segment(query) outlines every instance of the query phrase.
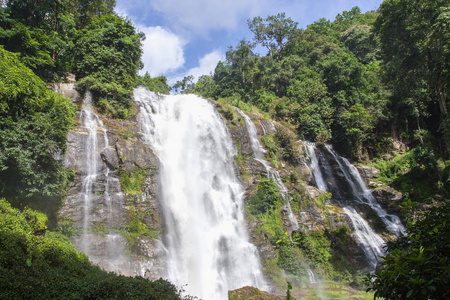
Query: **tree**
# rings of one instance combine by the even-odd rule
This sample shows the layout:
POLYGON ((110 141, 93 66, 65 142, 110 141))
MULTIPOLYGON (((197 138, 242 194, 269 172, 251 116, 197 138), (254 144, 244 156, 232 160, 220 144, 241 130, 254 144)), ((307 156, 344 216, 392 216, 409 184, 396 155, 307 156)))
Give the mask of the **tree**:
POLYGON ((255 17, 247 22, 250 30, 255 34, 254 39, 255 41, 268 49, 270 57, 279 60, 281 52, 282 52, 289 40, 290 35, 296 30, 298 23, 293 21, 291 18, 286 18, 284 13, 280 13, 276 15, 271 15, 264 19, 260 17, 255 17))
POLYGON ((160 76, 153 78, 152 79, 147 71, 144 76, 138 76, 137 79, 136 86, 143 86, 147 88, 151 91, 152 91, 164 94, 169 94, 170 92, 170 88, 167 83, 167 78, 164 76, 160 76))
POLYGON ((145 35, 137 33, 130 20, 124 19, 115 15, 102 15, 95 18, 81 33, 81 37, 76 44, 76 53, 75 57, 76 63, 75 70, 75 74, 78 80, 77 87, 82 91, 90 90, 94 98, 94 102, 103 112, 115 117, 123 118, 127 117, 130 113, 131 102, 130 98, 136 82, 137 70, 142 67, 141 59, 142 49, 141 40, 145 35))
POLYGON ((0 43, 8 51, 17 53, 20 55, 21 61, 43 79, 45 78, 48 71, 54 64, 51 58, 50 39, 41 28, 32 28, 11 17, 7 9, 3 8, 0 8, 0 43))
POLYGON ((449 75, 450 64, 449 55, 449 34, 450 20, 448 12, 449 0, 421 0, 417 1, 397 0, 387 0, 380 7, 380 14, 375 23, 375 30, 380 37, 381 45, 381 52, 384 63, 383 67, 385 74, 385 79, 394 89, 394 107, 403 120, 409 119, 409 123, 416 124, 419 131, 424 124, 436 131, 440 123, 444 123, 447 118, 447 103, 449 84, 450 80, 449 75), (433 115, 439 118, 428 118, 433 115))
POLYGON ((250 65, 252 59, 255 55, 252 50, 253 50, 254 46, 244 39, 238 43, 235 50, 233 47, 229 47, 229 49, 226 53, 226 57, 227 61, 232 67, 232 75, 238 83, 239 81, 242 91, 246 91, 247 84, 249 80, 248 72, 251 66, 250 65))
POLYGON ((375 297, 383 297, 387 299, 450 299, 450 293, 449 288, 450 284, 450 254, 449 250, 450 244, 450 200, 445 200, 440 206, 434 207, 425 212, 410 214, 407 226, 407 235, 387 243, 387 253, 374 274, 369 276, 370 288, 375 291, 375 297))
POLYGON ((194 89, 195 85, 193 81, 194 80, 194 76, 192 75, 186 75, 181 81, 177 81, 175 85, 171 88, 175 90, 175 92, 179 92, 183 94, 185 94, 189 93, 194 89))
POLYGON ((369 138, 373 128, 374 117, 360 104, 357 104, 352 106, 347 110, 342 111, 336 121, 342 128, 339 132, 340 134, 335 137, 335 141, 341 146, 339 147, 347 150, 345 152, 354 157, 358 158, 362 153, 363 142, 369 138))
POLYGON ((0 46, 0 137, 0 196, 13 200, 17 198, 43 198, 49 200, 59 200, 64 190, 67 179, 68 173, 56 158, 66 150, 67 131, 71 128, 75 112, 74 105, 68 100, 47 89, 46 84, 20 62, 18 56, 6 51, 0 46))

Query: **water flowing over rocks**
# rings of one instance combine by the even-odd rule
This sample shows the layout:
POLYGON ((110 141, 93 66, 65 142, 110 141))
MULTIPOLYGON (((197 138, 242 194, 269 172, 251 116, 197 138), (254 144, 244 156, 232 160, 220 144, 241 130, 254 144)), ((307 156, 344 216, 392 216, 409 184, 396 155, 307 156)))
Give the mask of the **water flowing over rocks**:
POLYGON ((139 125, 145 141, 154 149, 160 161, 160 177, 161 191, 160 198, 165 221, 164 247, 166 260, 166 276, 177 285, 188 284, 186 288, 187 293, 206 299, 226 299, 227 291, 249 284, 266 290, 265 280, 262 275, 257 248, 248 241, 248 235, 243 214, 243 190, 236 174, 233 157, 235 150, 227 126, 210 102, 193 95, 159 96, 142 88, 137 88, 134 93, 136 102, 140 109, 139 125))
POLYGON ((156 232, 163 228, 159 204, 157 198, 159 161, 150 147, 138 139, 136 123, 132 120, 124 121, 110 120, 96 115, 90 104, 74 95, 71 99, 79 105, 81 110, 77 115, 78 124, 68 135, 67 150, 64 161, 66 167, 74 170, 74 177, 69 187, 68 194, 59 213, 59 227, 62 231, 70 234, 72 240, 77 248, 88 255, 91 261, 106 270, 129 276, 143 276, 153 279, 159 278, 162 274, 162 268, 159 261, 158 240, 147 235, 139 236, 134 240, 130 235, 126 238, 130 222, 132 218, 130 209, 142 215, 141 222, 156 232), (121 190, 119 170, 130 173, 137 169, 144 170, 149 175, 141 185, 142 192, 135 194, 126 194, 121 190), (123 133, 124 128, 130 132, 123 133), (87 124, 90 117, 91 125, 87 124))
MULTIPOLYGON (((168 166, 175 161, 163 152, 181 150, 179 164, 172 173, 180 173, 180 164, 190 163, 186 172, 191 178, 211 157, 218 162, 222 160, 207 153, 190 155, 194 144, 173 146, 163 151, 160 143, 169 133, 158 135, 158 120, 164 109, 164 98, 140 89, 135 90, 136 102, 136 115, 126 120, 112 120, 96 114, 95 110, 73 90, 73 84, 54 88, 69 97, 80 106, 77 125, 69 134, 64 162, 74 173, 65 202, 59 213, 59 228, 70 235, 77 248, 87 254, 91 260, 106 270, 129 276, 143 276, 150 279, 168 277, 180 286, 188 282, 180 266, 187 262, 190 267, 202 264, 185 256, 193 247, 183 248, 181 236, 188 235, 175 223, 176 213, 168 211, 167 192, 171 185, 178 186, 184 179, 179 178, 174 182, 167 181, 168 166), (121 174, 133 175, 137 171, 146 173, 138 191, 126 191, 121 184, 121 174), (136 215, 151 233, 131 235, 131 223, 136 215), (178 232, 174 237, 166 234, 173 229, 178 232)), ((348 227, 353 238, 347 242, 345 253, 341 253, 342 245, 331 239, 332 254, 346 255, 351 263, 364 272, 372 271, 382 251, 381 247, 384 243, 379 234, 388 228, 397 235, 401 230, 396 214, 402 195, 391 188, 374 185, 372 180, 380 174, 377 169, 360 165, 355 168, 324 145, 298 142, 295 147, 299 149, 301 163, 295 165, 280 159, 276 169, 264 159, 265 150, 258 141, 263 137, 278 134, 276 122, 260 120, 256 114, 247 119, 241 111, 241 122, 230 123, 215 112, 213 118, 227 123, 228 127, 220 130, 229 134, 230 140, 223 151, 220 146, 227 138, 212 139, 218 133, 211 128, 196 139, 207 143, 199 148, 226 153, 226 170, 201 177, 213 179, 201 198, 201 205, 216 197, 210 195, 212 190, 215 194, 227 185, 234 203, 242 198, 243 204, 234 204, 232 219, 243 223, 236 228, 244 238, 247 234, 251 243, 243 244, 247 252, 257 252, 252 261, 259 255, 263 263, 276 259, 278 250, 260 230, 263 222, 248 215, 241 207, 256 193, 260 177, 273 177, 283 197, 284 205, 281 211, 283 226, 289 232, 300 230, 308 232, 321 231, 326 233, 348 227), (223 173, 238 181, 228 184, 226 179, 219 177, 223 173), (293 209, 290 204, 294 196, 299 203, 293 209), (376 188, 369 191, 366 186, 376 188)), ((212 234, 220 239, 214 242, 219 252, 218 274, 221 278, 216 280, 221 297, 202 289, 215 283, 208 283, 213 274, 196 281, 198 288, 192 295, 207 295, 205 299, 223 297, 228 290, 248 283, 281 295, 285 292, 266 274, 265 278, 254 281, 239 280, 231 282, 224 279, 233 267, 228 255, 249 260, 232 247, 241 244, 236 239, 227 240, 229 233, 212 234)), ((208 203, 204 208, 197 208, 205 218, 214 221, 226 217, 207 218, 207 211, 219 211, 208 203)), ((173 122, 179 122, 187 108, 174 107, 173 122)), ((183 124, 186 136, 196 134, 197 127, 183 124)), ((207 229, 196 235, 206 240, 207 229)), ((217 104, 205 101, 211 107, 217 104)), ((179 136, 179 142, 188 137, 179 136)), ((308 275, 315 274, 308 268, 308 275)), ((175 206, 189 208, 180 204, 175 206)), ((195 180, 190 185, 195 186, 195 180)))

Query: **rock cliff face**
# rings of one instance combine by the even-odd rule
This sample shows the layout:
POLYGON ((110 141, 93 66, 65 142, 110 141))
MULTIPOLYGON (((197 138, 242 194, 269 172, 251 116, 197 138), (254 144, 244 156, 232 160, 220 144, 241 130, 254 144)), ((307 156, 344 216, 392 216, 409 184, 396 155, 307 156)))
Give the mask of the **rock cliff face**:
MULTIPOLYGON (((292 203, 294 215, 297 219, 301 229, 312 232, 317 231, 332 231, 342 227, 353 229, 352 222, 340 207, 328 201, 323 207, 319 208, 316 203, 324 200, 318 200, 324 196, 325 192, 319 190, 313 186, 313 180, 309 172, 304 164, 291 164, 285 161, 278 161, 281 168, 277 168, 283 180, 287 182, 286 185, 291 196, 296 196, 297 200, 292 203), (297 181, 291 179, 293 174, 301 174, 297 181)), ((239 166, 239 171, 243 182, 246 188, 245 200, 248 201, 250 197, 254 195, 257 189, 259 178, 268 176, 265 166, 259 161, 251 157, 253 153, 250 143, 250 139, 247 131, 242 121, 234 125, 228 124, 236 145, 240 145, 240 153, 243 158, 239 166)), ((249 218, 248 222, 248 226, 253 243, 258 247, 263 264, 266 269, 270 268, 269 264, 277 255, 278 250, 260 230, 265 223, 255 218, 249 218)), ((346 247, 346 255, 348 255, 350 260, 362 270, 368 270, 368 265, 365 264, 365 260, 363 252, 353 240, 346 247)), ((273 122, 263 121, 259 121, 257 116, 250 116, 255 124, 257 129, 259 139, 268 135, 277 133, 276 128, 273 122)), ((331 246, 333 251, 337 252, 342 251, 342 246, 332 242, 331 246)), ((283 217, 283 227, 287 229, 289 220, 283 217)), ((283 289, 275 289, 275 293, 282 293, 283 289)), ((281 215, 285 216, 287 212, 281 211, 281 215)), ((276 278, 268 278, 269 281, 276 278)))
MULTIPOLYGON (((54 89, 69 97, 81 107, 77 116, 78 124, 69 134, 65 165, 75 173, 68 190, 68 195, 59 214, 59 229, 69 235, 79 250, 85 252, 93 262, 107 270, 130 276, 140 275, 152 279, 156 279, 164 275, 164 255, 161 245, 161 233, 164 229, 164 222, 160 208, 159 197, 159 160, 150 147, 143 142, 138 127, 139 110, 136 108, 136 115, 128 120, 113 120, 99 116, 103 128, 96 130, 97 151, 95 155, 97 170, 92 187, 88 204, 85 196, 86 162, 86 147, 91 133, 83 123, 82 100, 73 89, 73 85, 59 85, 54 89)), ((359 270, 370 271, 364 257, 364 253, 354 240, 348 239, 346 244, 342 246, 342 240, 333 238, 333 234, 342 228, 348 228, 351 236, 354 232, 354 227, 349 217, 340 206, 330 200, 330 195, 316 188, 313 177, 305 162, 305 151, 299 143, 300 162, 293 163, 280 159, 276 169, 285 185, 291 198, 292 211, 302 231, 311 232, 320 231, 330 236, 332 254, 346 257, 359 270)), ((238 149, 235 166, 235 170, 246 190, 245 197, 246 203, 256 193, 260 179, 267 176, 267 167, 259 160, 255 159, 249 135, 243 119, 236 122, 228 121, 228 126, 235 144, 238 149)), ((257 246, 266 274, 266 278, 274 287, 280 271, 274 271, 274 260, 278 255, 279 249, 265 232, 261 229, 266 223, 246 213, 246 220, 252 242, 257 246)), ((382 206, 390 212, 395 212, 396 203, 402 196, 389 188, 377 187, 374 194, 382 206)), ((257 115, 252 115, 259 138, 277 135, 277 127, 274 122, 260 120, 257 115)), ((385 230, 368 206, 361 203, 355 208, 369 220, 373 228, 379 228, 380 232, 385 230)), ((358 170, 366 182, 370 185, 372 178, 377 176, 377 169, 360 166, 358 170)), ((280 212, 284 229, 289 228, 289 211, 283 208, 280 212)), ((331 165, 340 179, 344 181, 344 175, 338 171, 338 165, 331 165)), ((280 284, 280 289, 275 288, 273 292, 283 295, 284 291, 280 284)))
POLYGON ((154 280, 163 276, 159 235, 163 227, 158 198, 158 178, 159 162, 152 149, 140 140, 136 119, 124 120, 112 120, 99 116, 104 128, 96 130, 97 150, 94 155, 94 162, 98 164, 91 191, 85 192, 86 178, 86 149, 90 133, 82 121, 82 100, 73 89, 73 85, 58 91, 64 91, 63 95, 69 95, 74 102, 80 106, 80 111, 77 115, 77 125, 68 135, 67 151, 65 155, 65 166, 75 172, 67 193, 68 195, 59 213, 59 229, 69 235, 78 249, 88 255, 91 261, 106 270, 129 276, 143 276, 154 280), (124 186, 124 179, 131 187, 124 186), (87 195, 90 202, 88 207, 86 203, 87 195), (140 183, 137 175, 142 175, 140 183))

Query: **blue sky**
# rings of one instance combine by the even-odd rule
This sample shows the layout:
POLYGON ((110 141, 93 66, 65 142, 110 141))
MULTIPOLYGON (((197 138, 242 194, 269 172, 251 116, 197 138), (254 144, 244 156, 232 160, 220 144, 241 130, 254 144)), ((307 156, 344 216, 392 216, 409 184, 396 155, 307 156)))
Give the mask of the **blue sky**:
POLYGON ((117 0, 116 12, 120 15, 130 18, 138 29, 146 34, 143 58, 144 68, 141 72, 147 71, 153 76, 166 75, 171 86, 186 75, 193 75, 197 77, 203 74, 208 74, 213 71, 218 61, 225 59, 225 53, 229 46, 236 46, 239 40, 245 38, 250 41, 254 35, 248 29, 247 20, 257 16, 265 17, 282 12, 298 23, 300 28, 305 28, 309 24, 322 18, 333 20, 337 14, 350 9, 355 6, 359 6, 362 12, 377 9, 383 0, 117 0))

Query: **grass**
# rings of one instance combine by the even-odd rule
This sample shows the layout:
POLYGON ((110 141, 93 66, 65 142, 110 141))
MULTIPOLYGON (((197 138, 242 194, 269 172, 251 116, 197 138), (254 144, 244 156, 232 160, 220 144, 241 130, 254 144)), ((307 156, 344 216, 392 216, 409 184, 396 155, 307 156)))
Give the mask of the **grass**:
POLYGON ((354 299, 365 300, 374 299, 373 293, 368 293, 364 291, 359 291, 352 289, 347 286, 331 281, 326 281, 321 283, 312 285, 316 288, 307 288, 308 295, 300 299, 307 300, 320 300, 324 299, 331 300, 331 299, 342 300, 354 299))

